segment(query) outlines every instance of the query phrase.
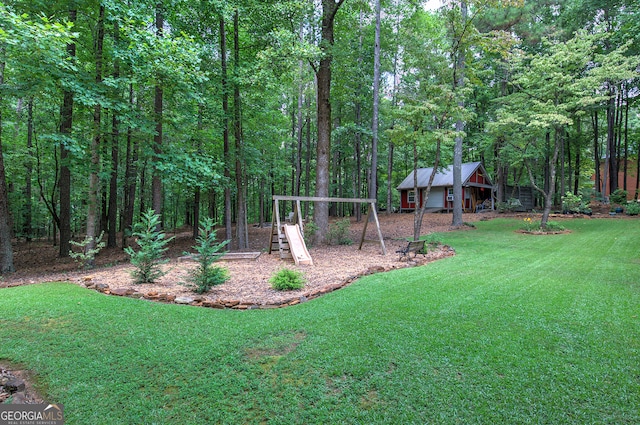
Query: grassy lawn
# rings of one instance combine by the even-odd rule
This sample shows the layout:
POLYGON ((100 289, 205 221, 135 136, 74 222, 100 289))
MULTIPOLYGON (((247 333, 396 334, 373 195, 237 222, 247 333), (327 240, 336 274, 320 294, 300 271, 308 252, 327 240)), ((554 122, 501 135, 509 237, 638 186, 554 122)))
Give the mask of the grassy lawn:
POLYGON ((0 358, 18 362, 37 373, 39 386, 51 402, 64 403, 67 424, 199 424, 203 423, 328 424, 340 423, 437 424, 640 424, 640 221, 614 219, 566 221, 570 234, 547 236, 522 235, 513 231, 520 225, 515 220, 499 219, 477 223, 477 230, 442 234, 440 239, 456 248, 457 256, 422 267, 369 276, 344 289, 301 305, 278 310, 220 311, 106 296, 71 284, 50 284, 0 289, 0 358))

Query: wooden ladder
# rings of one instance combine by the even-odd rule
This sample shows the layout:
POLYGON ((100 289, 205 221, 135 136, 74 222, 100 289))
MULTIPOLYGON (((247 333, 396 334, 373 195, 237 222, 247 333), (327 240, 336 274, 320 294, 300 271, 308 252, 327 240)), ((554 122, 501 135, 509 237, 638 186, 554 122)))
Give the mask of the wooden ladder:
POLYGON ((294 259, 290 251, 289 243, 283 230, 283 226, 280 220, 278 201, 273 200, 272 226, 269 248, 269 254, 278 249, 281 259, 294 259))

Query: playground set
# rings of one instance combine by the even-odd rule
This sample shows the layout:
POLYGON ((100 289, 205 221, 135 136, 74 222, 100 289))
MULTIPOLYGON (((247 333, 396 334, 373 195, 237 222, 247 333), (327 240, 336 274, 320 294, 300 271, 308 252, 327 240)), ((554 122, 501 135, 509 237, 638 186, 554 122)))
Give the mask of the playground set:
POLYGON ((361 250, 365 239, 367 225, 370 220, 375 222, 378 236, 383 255, 387 255, 376 210, 376 199, 314 197, 294 196, 273 196, 273 209, 271 230, 269 246, 269 255, 277 249, 281 259, 293 259, 296 265, 313 265, 313 261, 306 246, 304 239, 304 221, 302 217, 300 202, 338 202, 368 204, 368 211, 358 250, 361 250), (282 224, 280 216, 280 201, 293 201, 293 211, 282 224))

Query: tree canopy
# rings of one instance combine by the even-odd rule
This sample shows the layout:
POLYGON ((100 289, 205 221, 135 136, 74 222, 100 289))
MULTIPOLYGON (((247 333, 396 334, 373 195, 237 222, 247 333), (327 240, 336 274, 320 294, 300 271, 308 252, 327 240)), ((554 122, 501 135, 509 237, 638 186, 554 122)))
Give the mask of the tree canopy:
MULTIPOLYGON (((603 200, 618 187, 637 197, 639 181, 630 186, 639 164, 640 135, 637 104, 640 61, 637 0, 553 0, 544 2, 447 0, 437 9, 428 9, 426 1, 389 0, 183 1, 62 0, 57 2, 6 0, 0 2, 0 254, 3 272, 11 271, 11 241, 47 238, 68 253, 68 239, 94 238, 104 230, 111 245, 126 245, 133 224, 149 207, 162 214, 162 227, 193 226, 195 235, 202 215, 224 225, 236 248, 246 247, 246 225, 271 220, 271 195, 309 195, 364 198, 374 196, 389 213, 400 203, 395 186, 415 168, 472 161, 482 161, 496 184, 496 201, 505 201, 514 186, 536 187, 539 205, 548 213, 567 191, 603 200)), ((331 215, 361 215, 357 205, 307 205, 304 213, 318 222, 321 241, 331 215)))

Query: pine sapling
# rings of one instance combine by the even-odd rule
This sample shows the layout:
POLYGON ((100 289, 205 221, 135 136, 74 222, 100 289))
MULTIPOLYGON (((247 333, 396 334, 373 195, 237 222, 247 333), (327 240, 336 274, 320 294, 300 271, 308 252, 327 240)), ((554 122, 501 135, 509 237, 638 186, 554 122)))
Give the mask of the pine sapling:
POLYGON ((132 247, 126 247, 125 252, 131 257, 131 263, 137 268, 131 273, 135 283, 139 284, 146 283, 152 283, 159 278, 167 274, 159 267, 169 261, 162 258, 164 253, 168 248, 166 245, 174 238, 165 238, 165 234, 159 230, 160 224, 160 216, 156 214, 150 209, 142 214, 141 221, 134 225, 132 234, 136 239, 139 250, 135 251, 132 247))
POLYGON ((225 268, 213 265, 214 262, 224 255, 223 248, 231 241, 227 240, 217 243, 216 240, 215 222, 210 218, 206 218, 200 222, 200 235, 196 240, 197 244, 192 247, 198 254, 197 257, 198 267, 191 272, 188 280, 185 284, 194 290, 194 292, 201 294, 209 291, 212 287, 223 283, 229 279, 228 272, 225 268))

